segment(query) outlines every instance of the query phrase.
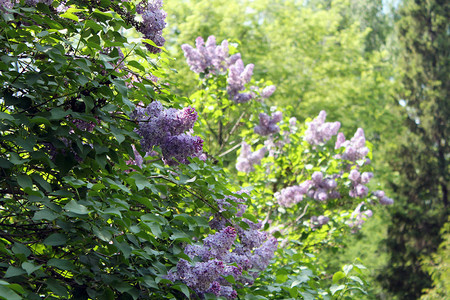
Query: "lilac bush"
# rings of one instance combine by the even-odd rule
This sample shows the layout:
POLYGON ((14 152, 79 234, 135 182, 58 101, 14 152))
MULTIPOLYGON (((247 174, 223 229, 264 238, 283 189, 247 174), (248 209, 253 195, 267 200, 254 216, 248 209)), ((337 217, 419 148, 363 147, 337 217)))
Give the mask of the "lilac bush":
MULTIPOLYGON (((244 218, 243 221, 247 224, 249 228, 243 230, 239 225, 229 226, 224 225, 229 221, 223 222, 213 222, 214 225, 223 224, 219 227, 213 227, 217 232, 209 235, 203 239, 202 245, 187 245, 184 250, 185 254, 188 255, 194 262, 196 257, 201 262, 195 262, 191 264, 182 258, 178 263, 175 271, 169 271, 167 278, 174 282, 178 280, 190 287, 201 297, 204 293, 212 293, 218 296, 222 296, 228 299, 233 299, 237 297, 237 293, 230 282, 224 278, 231 275, 236 282, 245 285, 250 285, 254 282, 244 275, 243 271, 247 271, 254 279, 260 275, 258 271, 262 271, 269 265, 270 261, 274 256, 278 243, 275 238, 269 238, 266 232, 261 231, 261 222, 256 223, 244 218)), ((231 204, 232 200, 235 196, 229 196, 227 200, 221 199, 217 201, 223 208, 227 206, 223 203, 231 204)), ((212 218, 222 217, 218 214, 212 218)), ((245 207, 240 208, 245 212, 245 207)))

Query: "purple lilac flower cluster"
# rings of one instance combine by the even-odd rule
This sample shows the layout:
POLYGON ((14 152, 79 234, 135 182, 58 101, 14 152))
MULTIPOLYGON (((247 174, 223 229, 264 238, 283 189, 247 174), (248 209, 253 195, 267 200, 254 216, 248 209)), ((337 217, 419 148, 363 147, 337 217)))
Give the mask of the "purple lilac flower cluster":
POLYGON ((352 189, 350 190, 349 195, 354 198, 358 198, 356 197, 362 198, 366 197, 369 191, 369 189, 364 185, 367 184, 373 177, 373 173, 371 172, 364 172, 361 174, 358 170, 354 169, 352 170, 351 170, 348 177, 350 180, 352 185, 352 189))
MULTIPOLYGON (((244 229, 237 225, 234 227, 226 226, 226 222, 214 222, 217 233, 208 235, 204 240, 202 245, 187 245, 184 251, 191 259, 197 258, 201 261, 191 264, 184 260, 180 260, 177 266, 177 270, 169 272, 167 278, 173 281, 180 280, 190 287, 201 297, 206 293, 210 293, 230 299, 236 298, 237 294, 232 285, 224 277, 232 275, 237 283, 250 285, 253 284, 253 280, 259 276, 259 272, 264 270, 269 264, 277 248, 278 243, 275 238, 268 238, 267 233, 261 231, 262 226, 261 222, 256 223, 244 218, 243 220, 248 225, 248 229, 244 229), (243 276, 243 271, 246 271, 253 277, 243 276), (211 268, 206 271, 206 267, 211 268)), ((242 204, 243 200, 233 196, 229 196, 225 199, 217 200, 220 210, 230 207, 235 200, 238 207, 242 204)), ((240 217, 245 211, 247 206, 241 205, 239 211, 240 217)), ((214 215, 215 219, 219 215, 214 215)))
POLYGON ((309 144, 314 145, 320 145, 324 143, 330 139, 337 134, 340 127, 340 122, 325 122, 326 116, 326 112, 322 110, 319 114, 314 120, 310 122, 308 128, 305 133, 305 139, 309 144))
POLYGON ((13 3, 13 0, 0 0, 0 10, 3 11, 6 9, 12 9, 13 5, 14 7, 15 0, 13 3))
POLYGON ((154 146, 159 146, 162 151, 164 162, 170 165, 174 165, 178 162, 186 164, 188 163, 187 157, 202 157, 203 140, 199 137, 193 136, 189 133, 197 119, 197 113, 193 108, 189 107, 179 110, 173 108, 165 109, 160 102, 154 101, 145 108, 138 107, 130 116, 138 121, 139 127, 136 131, 141 137, 141 147, 146 152, 151 152, 154 146))
POLYGON ((242 59, 238 59, 234 64, 229 67, 229 72, 227 82, 228 83, 227 90, 228 94, 232 100, 236 103, 243 103, 247 102, 255 97, 254 93, 250 92, 244 93, 241 92, 245 90, 245 84, 249 83, 253 74, 254 64, 248 64, 245 68, 242 59))
POLYGON ((350 218, 350 222, 347 224, 355 231, 361 229, 362 224, 364 224, 368 218, 372 217, 373 213, 370 209, 362 211, 361 210, 362 206, 366 203, 365 202, 361 202, 355 209, 352 213, 350 218))
MULTIPOLYGON (((229 56, 229 45, 226 39, 220 45, 216 45, 216 40, 214 36, 209 36, 206 43, 201 36, 196 39, 196 49, 188 44, 183 44, 182 48, 188 64, 194 73, 216 74, 214 75, 225 74, 228 69, 227 90, 230 99, 237 103, 242 103, 247 102, 256 97, 256 95, 253 91, 247 92, 243 92, 246 84, 250 82, 253 73, 254 65, 250 64, 244 66, 240 53, 229 56)), ((270 97, 274 92, 276 88, 273 84, 264 88, 260 93, 262 99, 270 97)))
POLYGON ((329 222, 330 219, 328 217, 321 215, 319 216, 312 216, 310 219, 310 225, 312 229, 318 228, 321 227, 329 222))
MULTIPOLYGON (((345 160, 353 161, 354 162, 358 160, 363 159, 369 153, 369 149, 365 145, 366 142, 364 132, 362 128, 358 128, 354 136, 349 140, 345 140, 345 137, 343 133, 338 133, 337 140, 335 145, 335 149, 340 149, 338 148, 344 147, 345 149, 344 153, 339 157, 345 160)), ((368 159, 365 161, 370 162, 368 159)))
POLYGON ((274 195, 277 200, 278 204, 284 207, 290 207, 295 204, 303 200, 305 195, 313 199, 320 201, 325 201, 329 199, 333 199, 340 198, 340 193, 336 190, 337 184, 334 178, 328 177, 324 178, 323 173, 319 172, 314 172, 311 180, 307 180, 298 185, 285 188, 280 191, 275 193, 274 195))
POLYGON ((290 207, 303 200, 304 195, 307 193, 312 183, 309 179, 299 185, 292 186, 285 188, 274 194, 275 198, 276 198, 279 205, 285 207, 290 207))
POLYGON ((266 87, 261 91, 261 97, 264 99, 268 98, 275 92, 276 88, 276 86, 275 85, 271 85, 266 87))
POLYGON ((254 171, 254 164, 260 164, 261 160, 264 156, 267 151, 268 150, 264 147, 254 152, 251 151, 251 146, 244 142, 242 144, 241 152, 238 158, 237 159, 236 165, 236 169, 241 172, 245 172, 248 173, 254 171))
MULTIPOLYGON (((136 29, 143 34, 145 39, 149 39, 153 41, 157 46, 162 47, 166 41, 162 35, 162 30, 166 27, 165 19, 167 15, 163 9, 162 11, 163 1, 161 0, 144 0, 137 5, 136 10, 137 13, 142 15, 142 24, 136 29)), ((149 51, 153 53, 157 53, 161 52, 161 49, 147 43, 146 42, 146 46, 149 51)))
POLYGON ((394 202, 394 200, 386 196, 384 191, 378 190, 374 192, 374 194, 378 199, 380 204, 385 205, 392 205, 394 202))
POLYGON ((336 190, 337 186, 337 183, 334 178, 328 177, 324 178, 323 173, 317 171, 312 174, 312 178, 311 183, 312 183, 308 192, 307 191, 307 196, 313 199, 320 201, 325 201, 329 199, 335 199, 340 198, 340 193, 336 190))
POLYGON ((267 114, 263 113, 260 113, 259 118, 259 125, 258 125, 254 128, 254 132, 260 135, 265 136, 272 134, 279 133, 280 129, 277 124, 279 122, 282 120, 282 113, 280 111, 274 112, 271 117, 271 119, 267 114))
POLYGON ((227 40, 222 41, 221 45, 216 45, 216 40, 214 36, 209 36, 206 43, 201 36, 196 39, 196 48, 194 48, 188 44, 183 44, 181 47, 184 53, 184 55, 191 70, 196 73, 207 73, 218 74, 223 73, 227 70, 229 66, 235 63, 241 57, 239 53, 229 56, 229 49, 227 40))

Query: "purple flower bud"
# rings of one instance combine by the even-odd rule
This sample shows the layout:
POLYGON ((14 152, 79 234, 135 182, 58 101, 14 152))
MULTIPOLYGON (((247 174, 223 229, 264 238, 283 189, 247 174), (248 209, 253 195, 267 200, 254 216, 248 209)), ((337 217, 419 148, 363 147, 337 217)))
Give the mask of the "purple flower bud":
POLYGON ((380 204, 385 205, 392 205, 394 203, 393 199, 392 199, 388 197, 384 196, 379 199, 380 204))
POLYGON ((326 111, 321 111, 318 116, 314 120, 310 122, 308 128, 305 132, 305 139, 309 144, 314 145, 319 145, 323 144, 337 134, 340 127, 340 122, 329 123, 325 123, 326 115, 326 111))
POLYGON ((361 176, 361 182, 362 184, 366 184, 369 183, 369 182, 373 177, 374 176, 372 172, 364 172, 361 176))
POLYGON ((358 170, 354 169, 352 170, 351 170, 349 175, 348 177, 351 181, 356 182, 360 180, 360 172, 358 170))
POLYGON ((275 124, 282 120, 282 113, 280 112, 276 112, 273 114, 271 119, 267 114, 263 113, 260 113, 259 118, 259 125, 258 125, 254 128, 254 132, 263 136, 266 136, 272 134, 278 133, 281 129, 275 124))
POLYGON ((276 86, 275 85, 271 85, 266 87, 262 90, 261 95, 262 98, 267 98, 271 96, 275 91, 276 90, 276 86))
POLYGON ((323 174, 320 172, 317 171, 313 173, 312 178, 312 179, 315 184, 319 184, 322 180, 323 178, 323 174))

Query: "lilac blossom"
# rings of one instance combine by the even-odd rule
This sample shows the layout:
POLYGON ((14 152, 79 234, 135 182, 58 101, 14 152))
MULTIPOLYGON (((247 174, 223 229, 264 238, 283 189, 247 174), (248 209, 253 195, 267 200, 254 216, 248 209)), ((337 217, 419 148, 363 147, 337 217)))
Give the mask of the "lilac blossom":
POLYGON ((369 172, 364 172, 361 174, 358 170, 354 169, 350 171, 348 178, 350 179, 352 187, 349 193, 351 197, 355 198, 359 197, 360 198, 366 197, 369 191, 369 189, 364 185, 367 184, 373 177, 373 173, 369 172))
MULTIPOLYGON (((277 240, 274 238, 268 238, 267 233, 262 231, 261 232, 262 222, 254 222, 247 219, 242 219, 248 226, 244 229, 238 225, 219 228, 215 234, 211 234, 204 238, 201 245, 187 245, 184 250, 185 254, 189 256, 195 263, 191 264, 184 260, 178 262, 176 271, 169 271, 167 278, 173 281, 180 280, 190 287, 201 297, 206 293, 212 293, 217 296, 222 296, 228 299, 233 299, 237 297, 237 293, 231 284, 224 278, 232 275, 237 283, 246 285, 253 284, 253 280, 244 274, 243 271, 255 278, 259 276, 258 272, 264 270, 272 259, 277 248, 277 240), (213 269, 207 271, 206 267, 213 269), (196 262, 199 258, 201 262, 196 262)), ((232 195, 223 199, 217 200, 220 212, 230 209, 232 206, 231 201, 242 205, 242 200, 232 195)), ((242 190, 233 194, 239 194, 246 191, 242 190)), ((246 207, 241 207, 244 212, 246 207)), ((214 219, 218 216, 214 214, 214 219)))
POLYGON ((329 218, 325 216, 321 215, 319 216, 312 216, 310 219, 310 225, 312 229, 320 227, 328 223, 329 222, 329 218))
POLYGON ((307 193, 312 183, 312 181, 308 180, 299 185, 287 187, 274 194, 275 198, 276 198, 279 205, 285 207, 290 207, 303 200, 304 195, 307 193))
MULTIPOLYGON (((162 11, 163 1, 161 0, 144 0, 137 5, 136 10, 137 13, 142 15, 142 24, 136 29, 143 34, 145 39, 149 39, 153 41, 157 46, 162 47, 166 41, 162 35, 162 30, 166 27, 165 19, 167 15, 163 9, 162 11)), ((147 43, 145 45, 149 51, 153 53, 157 53, 161 52, 161 49, 147 43)))
POLYGON ((218 278, 220 277, 224 270, 224 265, 222 261, 215 259, 204 262, 198 262, 192 265, 187 261, 181 258, 178 263, 176 272, 169 272, 167 278, 173 281, 178 280, 182 281, 188 286, 200 294, 203 294, 207 292, 213 292, 216 290, 219 292, 221 288, 217 281, 218 278))
POLYGON ((251 151, 251 148, 247 143, 243 142, 242 145, 241 152, 238 158, 237 157, 236 168, 239 171, 248 173, 254 171, 254 164, 260 164, 261 161, 267 151, 268 150, 264 147, 254 152, 251 151))
POLYGON ((228 41, 226 40, 222 41, 221 45, 216 45, 216 38, 212 35, 207 38, 206 45, 202 37, 198 37, 196 40, 196 48, 184 43, 181 47, 184 53, 184 55, 191 70, 196 73, 211 73, 216 74, 223 73, 228 69, 229 65, 233 63, 240 58, 240 54, 229 57, 228 41))
POLYGON ((274 113, 273 113, 271 119, 267 114, 263 113, 260 113, 259 118, 259 125, 258 125, 254 128, 254 132, 260 135, 265 136, 272 134, 279 133, 280 129, 277 124, 279 122, 282 120, 282 113, 278 111, 274 113))
POLYGON ((189 107, 179 110, 173 108, 165 109, 160 102, 154 101, 145 108, 139 107, 130 116, 138 121, 139 126, 135 131, 142 137, 141 142, 142 149, 146 152, 151 152, 154 146, 160 146, 162 151, 164 162, 171 165, 178 163, 177 161, 184 164, 188 163, 187 157, 198 157, 202 155, 203 141, 200 137, 192 136, 190 132, 197 118, 197 113, 193 108, 189 107))
POLYGON ((271 85, 266 87, 262 90, 261 95, 261 97, 265 99, 270 97, 275 91, 276 90, 276 86, 275 85, 271 85))
POLYGON ((324 178, 324 176, 322 172, 317 171, 312 174, 312 183, 306 195, 309 197, 319 201, 325 201, 331 199, 339 198, 340 196, 339 192, 336 190, 337 186, 337 183, 334 178, 328 176, 324 178))
POLYGON ((275 238, 271 238, 266 240, 261 246, 254 250, 254 253, 252 257, 253 268, 258 268, 256 269, 262 270, 266 269, 269 264, 269 262, 274 256, 274 252, 276 251, 278 244, 277 240, 275 238))
POLYGON ((365 145, 365 141, 366 143, 364 132, 362 128, 358 128, 354 136, 349 140, 345 140, 345 137, 343 133, 339 133, 337 139, 335 146, 335 150, 343 147, 345 148, 344 153, 339 157, 345 160, 353 161, 354 162, 361 159, 365 158, 368 153, 369 153, 369 149, 365 145))
POLYGON ((378 199, 380 204, 385 205, 392 205, 394 202, 394 200, 386 196, 384 191, 378 190, 379 191, 375 191, 374 194, 378 199))
POLYGON ((205 247, 209 248, 209 252, 210 252, 212 256, 217 258, 222 259, 229 251, 236 238, 236 229, 232 227, 228 226, 214 235, 210 235, 203 240, 205 247))
POLYGON ((234 299, 238 297, 237 293, 232 287, 228 286, 222 286, 220 290, 220 296, 224 297, 228 299, 234 299))
POLYGON ((243 221, 249 225, 249 229, 245 230, 237 226, 237 230, 239 237, 241 245, 246 249, 253 249, 258 247, 261 246, 264 241, 267 240, 267 233, 262 231, 260 231, 262 225, 259 221, 259 223, 255 223, 247 219, 243 219, 243 221))
POLYGON ((373 213, 369 208, 369 210, 361 211, 362 206, 366 203, 362 202, 355 208, 355 209, 352 213, 350 218, 350 222, 348 224, 350 227, 354 229, 354 231, 358 230, 361 228, 362 224, 364 224, 368 218, 372 217, 373 213))
POLYGON ((3 11, 6 9, 12 9, 14 5, 15 1, 16 0, 0 0, 0 10, 3 11))
POLYGON ((254 65, 249 63, 245 68, 242 59, 238 59, 234 64, 229 67, 229 72, 227 82, 227 91, 231 99, 236 103, 243 103, 248 101, 254 98, 254 94, 252 92, 246 93, 241 93, 241 91, 245 90, 245 84, 249 83, 251 79, 253 73, 254 65))
POLYGON ((322 110, 319 114, 314 120, 310 122, 308 128, 305 133, 305 139, 309 144, 314 145, 319 145, 323 144, 337 134, 340 127, 340 122, 325 122, 326 116, 326 112, 322 110))

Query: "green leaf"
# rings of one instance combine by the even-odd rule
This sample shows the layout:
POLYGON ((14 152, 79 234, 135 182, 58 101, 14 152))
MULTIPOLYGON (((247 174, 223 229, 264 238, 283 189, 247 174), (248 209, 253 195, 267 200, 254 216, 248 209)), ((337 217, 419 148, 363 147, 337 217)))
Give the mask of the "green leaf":
POLYGON ((361 285, 364 286, 364 285, 363 281, 358 277, 356 276, 349 276, 349 280, 350 279, 354 281, 357 282, 361 285))
POLYGON ((0 299, 11 300, 19 300, 23 299, 21 296, 17 294, 7 286, 0 285, 0 299))
POLYGON ((90 213, 90 212, 86 206, 78 204, 75 200, 72 200, 64 206, 64 209, 70 212, 78 214, 83 215, 90 213))
POLYGON ((348 273, 352 270, 353 266, 354 265, 345 265, 343 268, 343 270, 346 276, 347 274, 348 276, 348 273))
POLYGON ((136 68, 144 72, 146 71, 144 66, 142 66, 139 62, 132 60, 133 61, 129 61, 128 64, 128 65, 136 68))
POLYGON ((86 27, 92 29, 96 32, 102 31, 103 27, 99 25, 99 24, 91 20, 87 20, 85 24, 86 27))
POLYGON ((58 268, 58 269, 70 271, 75 269, 75 267, 72 261, 63 259, 51 258, 47 263, 48 266, 50 266, 58 268))
POLYGON ((31 253, 31 251, 24 245, 16 242, 12 248, 13 253, 18 254, 20 254, 26 257, 28 257, 31 253))
POLYGON ((136 187, 139 189, 137 190, 142 190, 146 187, 151 188, 151 184, 150 184, 148 179, 144 176, 142 174, 136 173, 131 176, 135 181, 136 187))
POLYGON ((106 242, 110 242, 112 238, 112 236, 111 232, 105 229, 99 229, 96 227, 94 227, 93 230, 94 235, 98 237, 100 239, 106 242))
POLYGON ((66 13, 60 14, 59 17, 65 18, 78 22, 79 20, 79 18, 75 15, 71 13, 67 12, 66 13))
POLYGON ((341 271, 336 272, 333 276, 332 281, 333 279, 333 283, 335 283, 341 279, 346 277, 346 275, 341 271))
POLYGON ((18 268, 13 266, 9 266, 4 276, 4 278, 8 278, 13 277, 20 276, 27 273, 26 271, 20 268, 18 268))
POLYGON ((22 268, 26 271, 28 275, 30 275, 37 270, 41 268, 42 265, 39 265, 37 266, 32 263, 28 262, 24 262, 23 264, 22 262, 22 268))
POLYGON ((86 182, 85 182, 81 180, 73 178, 75 177, 69 176, 65 176, 64 178, 63 176, 63 180, 70 185, 75 188, 78 188, 82 186, 86 185, 86 182))
POLYGON ((0 158, 0 167, 6 169, 8 169, 12 167, 13 165, 12 163, 7 160, 3 158, 0 158))
POLYGON ((5 120, 14 121, 15 119, 14 117, 9 114, 8 114, 4 112, 0 112, 0 120, 5 120))
POLYGON ((65 235, 59 233, 55 233, 47 237, 43 242, 44 244, 50 246, 58 246, 65 245, 67 238, 65 235))
POLYGON ((178 241, 182 241, 190 243, 189 242, 191 241, 191 237, 185 233, 180 231, 176 231, 178 232, 174 232, 170 237, 171 240, 178 241))
POLYGON ((123 80, 116 79, 112 79, 111 82, 113 82, 116 88, 119 92, 121 94, 125 97, 127 97, 128 93, 128 88, 123 80))
POLYGON ((190 294, 189 289, 186 285, 182 284, 177 284, 172 287, 182 292, 188 299, 190 298, 190 294))
POLYGON ((17 181, 20 186, 24 189, 28 188, 31 189, 32 189, 33 185, 30 176, 20 174, 22 175, 17 175, 17 181))
POLYGON ((68 293, 67 289, 63 286, 58 283, 58 281, 52 278, 50 278, 46 280, 46 283, 49 289, 57 295, 63 297, 67 297, 68 293))
POLYGON ((330 288, 330 290, 333 296, 337 291, 345 289, 345 285, 332 285, 330 288))
POLYGON ((33 180, 39 184, 46 192, 52 192, 51 185, 43 178, 39 174, 33 173, 32 176, 33 180))
POLYGON ((55 108, 50 111, 51 116, 48 118, 51 120, 58 120, 63 119, 67 116, 69 112, 64 110, 61 108, 55 108))
POLYGON ((130 256, 132 252, 132 248, 126 243, 125 242, 121 243, 114 239, 114 244, 123 254, 126 259, 128 259, 130 256))

